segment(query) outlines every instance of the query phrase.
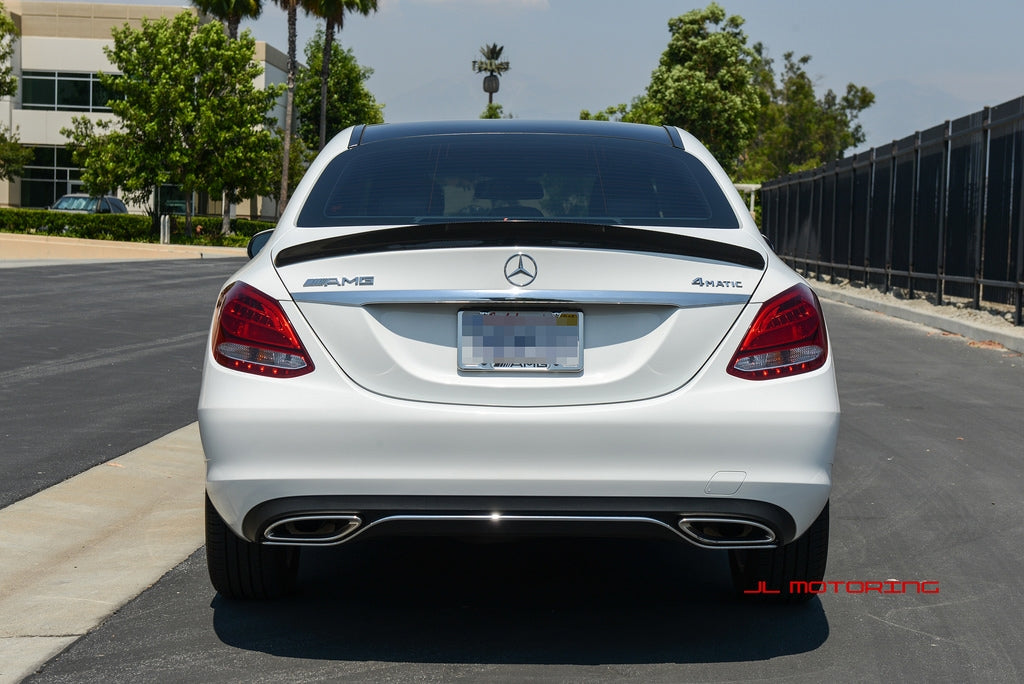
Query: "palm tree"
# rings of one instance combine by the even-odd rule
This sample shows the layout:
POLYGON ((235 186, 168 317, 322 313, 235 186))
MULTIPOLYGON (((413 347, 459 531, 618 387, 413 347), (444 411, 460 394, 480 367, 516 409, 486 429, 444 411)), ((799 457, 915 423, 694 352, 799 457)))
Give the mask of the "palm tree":
MULTIPOLYGON (((257 18, 262 12, 262 0, 192 0, 194 6, 204 12, 211 14, 226 25, 229 38, 235 41, 238 37, 238 29, 242 18, 257 18)), ((230 231, 230 206, 228 200, 228 195, 226 191, 222 197, 223 212, 222 221, 222 233, 227 235, 230 231)))
POLYGON ((488 93, 488 105, 493 104, 493 94, 499 90, 499 75, 503 74, 509 70, 510 66, 508 61, 500 61, 504 47, 494 44, 480 47, 480 53, 483 59, 472 61, 472 68, 477 73, 488 73, 483 82, 483 90, 488 93))
POLYGON ((262 8, 262 0, 192 0, 192 4, 200 10, 210 14, 226 24, 229 37, 234 40, 238 38, 238 30, 241 19, 246 18, 256 18, 260 15, 262 8))
POLYGON ((288 22, 288 61, 286 87, 285 112, 283 143, 282 177, 278 207, 278 216, 288 202, 289 180, 289 165, 291 149, 291 141, 294 112, 294 98, 296 67, 297 15, 299 0, 273 0, 287 12, 288 22))
POLYGON ((321 96, 319 142, 319 148, 323 149, 326 143, 327 113, 327 87, 330 71, 329 71, 335 32, 335 26, 339 32, 343 29, 345 13, 357 12, 365 17, 378 10, 378 0, 304 0, 304 4, 309 12, 324 19, 326 23, 321 70, 321 96))

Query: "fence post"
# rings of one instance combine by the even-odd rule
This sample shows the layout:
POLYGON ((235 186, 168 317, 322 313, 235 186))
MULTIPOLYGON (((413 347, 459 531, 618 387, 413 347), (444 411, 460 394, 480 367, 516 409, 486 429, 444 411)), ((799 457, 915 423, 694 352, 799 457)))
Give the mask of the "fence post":
POLYGON ((938 253, 937 257, 936 302, 940 305, 944 303, 943 295, 946 266, 946 232, 948 216, 948 203, 947 198, 951 160, 951 123, 947 119, 943 136, 943 153, 942 170, 940 180, 939 205, 939 220, 937 246, 938 253))
POLYGON ((890 171, 888 193, 888 200, 886 210, 885 243, 885 279, 884 292, 888 294, 892 289, 893 234, 894 230, 896 194, 896 179, 898 174, 897 153, 897 148, 895 140, 889 147, 889 165, 890 171))
POLYGON ((916 296, 914 272, 915 268, 915 243, 918 226, 918 205, 920 194, 921 150, 921 131, 916 131, 914 135, 914 157, 912 175, 913 184, 910 208, 911 214, 908 241, 908 298, 913 300, 916 296))
POLYGON ((876 157, 877 147, 868 151, 867 198, 865 210, 863 250, 864 248, 863 263, 863 287, 870 287, 870 273, 871 261, 870 257, 872 245, 871 235, 875 198, 874 193, 876 170, 876 157))
POLYGON ((975 223, 974 283, 972 287, 974 309, 978 311, 981 307, 983 269, 983 253, 984 235, 987 225, 988 184, 989 176, 988 162, 991 139, 991 107, 985 106, 982 113, 982 134, 981 157, 979 162, 981 170, 981 183, 978 212, 975 223))
POLYGON ((830 230, 829 277, 829 283, 833 285, 837 283, 835 263, 835 251, 837 208, 838 184, 838 164, 834 161, 830 163, 829 172, 832 177, 831 210, 830 215, 830 230))
MULTIPOLYGON (((1014 291, 1015 308, 1014 315, 1014 324, 1020 326, 1024 321, 1024 275, 1024 177, 1016 183, 1014 189, 1018 195, 1018 215, 1016 267, 1015 271, 1016 287, 1014 291)), ((1015 161, 1014 168, 1024 168, 1024 160, 1019 162, 1015 161)), ((1024 130, 1019 133, 1024 138, 1024 130)))
POLYGON ((822 268, 822 264, 824 260, 824 256, 822 252, 823 217, 824 187, 824 175, 820 170, 813 182, 812 189, 812 204, 813 202, 813 194, 816 186, 818 199, 815 205, 817 210, 816 223, 817 228, 815 278, 818 281, 823 281, 822 268))

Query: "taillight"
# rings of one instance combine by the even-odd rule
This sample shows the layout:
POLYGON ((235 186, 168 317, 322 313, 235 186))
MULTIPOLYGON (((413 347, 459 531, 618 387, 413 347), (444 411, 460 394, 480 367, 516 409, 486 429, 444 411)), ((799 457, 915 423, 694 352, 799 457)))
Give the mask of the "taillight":
POLYGON ((213 356, 220 365, 239 371, 270 377, 294 377, 311 372, 314 368, 313 364, 284 311, 275 299, 239 280, 222 293, 216 312, 216 331, 213 344, 213 356))
POLYGON ((827 345, 824 320, 816 295, 805 284, 799 284, 772 298, 762 306, 727 368, 730 374, 744 379, 761 380, 792 376, 818 369, 824 365, 827 357, 827 345))

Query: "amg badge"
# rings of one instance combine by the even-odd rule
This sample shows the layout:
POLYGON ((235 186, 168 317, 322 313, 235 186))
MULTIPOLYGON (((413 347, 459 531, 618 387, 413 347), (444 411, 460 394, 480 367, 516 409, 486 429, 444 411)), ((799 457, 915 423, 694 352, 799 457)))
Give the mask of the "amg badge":
POLYGON ((352 286, 374 286, 374 276, 357 276, 350 278, 345 277, 337 278, 332 277, 328 278, 310 278, 305 281, 302 287, 324 287, 335 286, 339 287, 352 286))

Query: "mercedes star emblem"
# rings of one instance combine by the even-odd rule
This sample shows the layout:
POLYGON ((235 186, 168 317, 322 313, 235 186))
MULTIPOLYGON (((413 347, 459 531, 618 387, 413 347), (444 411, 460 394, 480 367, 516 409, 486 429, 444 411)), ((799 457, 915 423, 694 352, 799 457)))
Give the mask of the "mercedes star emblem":
POLYGON ((518 253, 509 258, 506 262, 504 268, 504 273, 507 280, 513 285, 519 287, 524 287, 531 284, 535 280, 538 271, 536 263, 534 259, 528 255, 522 253, 518 253))

